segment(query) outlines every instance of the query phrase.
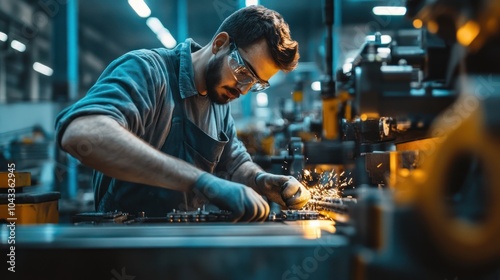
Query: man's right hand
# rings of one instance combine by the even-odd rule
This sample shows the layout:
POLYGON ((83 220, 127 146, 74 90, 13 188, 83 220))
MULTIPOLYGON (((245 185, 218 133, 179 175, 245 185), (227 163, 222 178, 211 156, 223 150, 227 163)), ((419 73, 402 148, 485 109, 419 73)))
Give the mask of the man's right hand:
POLYGON ((232 217, 233 221, 263 221, 267 219, 269 214, 270 209, 268 204, 259 194, 249 187, 245 186, 245 185, 221 179, 208 173, 203 173, 194 184, 193 189, 197 190, 204 194, 209 200, 212 203, 219 207, 219 208, 228 210, 232 212, 232 217))

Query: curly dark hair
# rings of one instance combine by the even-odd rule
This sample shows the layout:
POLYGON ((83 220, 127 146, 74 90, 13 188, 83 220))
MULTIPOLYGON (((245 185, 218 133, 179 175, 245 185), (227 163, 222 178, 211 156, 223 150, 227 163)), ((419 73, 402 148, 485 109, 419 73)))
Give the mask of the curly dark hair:
POLYGON ((294 69, 297 65, 299 59, 298 42, 291 38, 288 24, 284 20, 282 16, 277 12, 259 5, 253 5, 238 10, 225 19, 218 29, 216 34, 223 32, 227 32, 234 41, 238 47, 245 48, 264 38, 270 48, 270 52, 275 63, 283 72, 288 72, 294 69))

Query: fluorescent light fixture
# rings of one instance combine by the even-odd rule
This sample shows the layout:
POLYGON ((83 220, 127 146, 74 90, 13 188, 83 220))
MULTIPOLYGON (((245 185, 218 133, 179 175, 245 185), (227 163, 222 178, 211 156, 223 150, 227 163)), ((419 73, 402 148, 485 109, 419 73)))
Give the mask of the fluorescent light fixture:
POLYGON ((315 81, 311 83, 311 89, 314 91, 321 91, 321 82, 319 81, 315 81))
POLYGON ((391 49, 389 48, 381 47, 377 49, 378 53, 386 54, 390 54, 391 53, 391 49))
POLYGON ((157 37, 165 47, 170 49, 175 47, 177 43, 176 41, 171 34, 167 29, 163 29, 160 33, 157 34, 157 37))
POLYGON ((158 34, 164 29, 165 29, 163 25, 159 19, 155 17, 151 17, 147 19, 146 23, 148 26, 154 33, 158 34))
POLYGON ((348 73, 352 71, 352 67, 353 67, 352 63, 345 63, 342 68, 343 69, 343 73, 348 73))
POLYGON ((377 6, 373 8, 372 11, 375 15, 388 16, 401 16, 405 15, 407 10, 406 7, 396 6, 377 6))
POLYGON ((20 52, 24 52, 26 49, 26 45, 16 40, 12 40, 11 45, 12 48, 20 52))
POLYGON ((37 62, 36 61, 33 65, 33 69, 37 72, 46 76, 52 76, 53 73, 53 69, 41 63, 37 62))
MULTIPOLYGON (((381 43, 384 44, 388 44, 392 42, 392 37, 389 35, 382 35, 381 38, 381 43)), ((375 41, 375 35, 368 35, 367 37, 366 35, 366 40, 369 41, 375 41)))
POLYGON ((7 41, 8 37, 9 36, 5 33, 4 32, 0 32, 0 41, 4 42, 7 41))
POLYGON ((267 107, 268 105, 268 97, 267 93, 263 92, 258 92, 256 96, 257 105, 260 107, 267 107))
POLYGON ((129 5, 133 8, 133 9, 140 17, 145 18, 149 17, 151 15, 151 11, 147 4, 143 1, 145 0, 128 0, 129 5))
POLYGON ((147 19, 146 23, 151 30, 157 35, 157 37, 165 47, 169 48, 173 48, 175 47, 177 43, 176 41, 167 28, 165 28, 159 19, 155 17, 151 17, 147 19))
POLYGON ((253 5, 257 5, 259 4, 259 0, 245 0, 245 6, 247 7, 253 5))
POLYGON ((381 47, 377 49, 377 52, 379 56, 380 57, 384 59, 388 58, 389 57, 391 53, 391 49, 389 48, 383 47, 381 47))

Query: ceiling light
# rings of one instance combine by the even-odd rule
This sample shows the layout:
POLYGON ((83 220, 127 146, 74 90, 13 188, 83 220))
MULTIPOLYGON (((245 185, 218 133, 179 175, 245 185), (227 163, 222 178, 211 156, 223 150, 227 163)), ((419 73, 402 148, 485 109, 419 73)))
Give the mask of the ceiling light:
POLYGON ((245 6, 248 6, 246 7, 253 5, 259 5, 259 0, 245 0, 245 6))
POLYGON ((143 1, 145 0, 128 0, 128 2, 129 4, 140 17, 145 18, 149 17, 151 15, 151 11, 147 4, 143 1))
MULTIPOLYGON (((381 44, 388 44, 392 42, 392 37, 389 35, 381 35, 381 44)), ((367 37, 366 35, 366 40, 369 41, 375 41, 375 35, 368 35, 367 37)))
POLYGON ((5 33, 4 32, 0 32, 0 41, 4 42, 7 41, 8 37, 9 36, 5 33))
POLYGON ((378 56, 382 58, 382 59, 386 59, 389 58, 390 54, 391 54, 391 50, 390 48, 382 47, 380 48, 378 48, 377 51, 378 56))
POLYGON ((176 41, 171 34, 167 29, 163 29, 157 36, 158 38, 165 47, 170 49, 175 47, 177 43, 176 41))
POLYGON ((155 17, 151 17, 147 19, 146 23, 148 26, 154 33, 158 34, 164 29, 165 29, 163 25, 159 19, 155 17))
POLYGON ((381 47, 377 49, 378 54, 379 53, 386 54, 391 54, 391 49, 389 48, 383 47, 381 47))
POLYGON ((372 10, 375 15, 390 16, 401 16, 405 15, 407 10, 406 7, 394 6, 377 6, 372 9, 372 10))
POLYGON ((157 35, 157 37, 165 47, 169 48, 173 48, 175 47, 177 43, 175 39, 171 34, 167 28, 165 28, 159 19, 155 17, 151 17, 147 19, 146 23, 151 30, 157 35))
POLYGON ((345 63, 342 68, 343 72, 344 73, 348 73, 352 71, 353 65, 352 63, 345 63))
POLYGON ((52 76, 53 72, 53 69, 41 63, 37 62, 36 61, 33 65, 33 69, 37 72, 42 74, 46 76, 52 76))
POLYGON ((311 83, 311 89, 314 91, 321 91, 321 82, 319 81, 315 81, 311 83))
POLYGON ((12 40, 11 45, 12 48, 20 52, 24 52, 26 49, 26 45, 16 40, 12 40))

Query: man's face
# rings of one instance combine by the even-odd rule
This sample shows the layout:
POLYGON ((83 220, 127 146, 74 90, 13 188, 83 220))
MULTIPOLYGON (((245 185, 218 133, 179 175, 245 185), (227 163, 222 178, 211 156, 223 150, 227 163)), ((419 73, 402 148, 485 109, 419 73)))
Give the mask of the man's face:
MULTIPOLYGON (((231 49, 228 41, 210 60, 206 70, 206 80, 207 94, 211 100, 219 104, 225 104, 237 98, 242 94, 246 94, 254 83, 246 84, 239 83, 235 76, 234 63, 232 68, 230 64, 231 49)), ((237 48, 238 55, 242 58, 244 64, 255 77, 261 81, 267 81, 280 70, 274 63, 270 54, 264 39, 245 49, 237 48)))

